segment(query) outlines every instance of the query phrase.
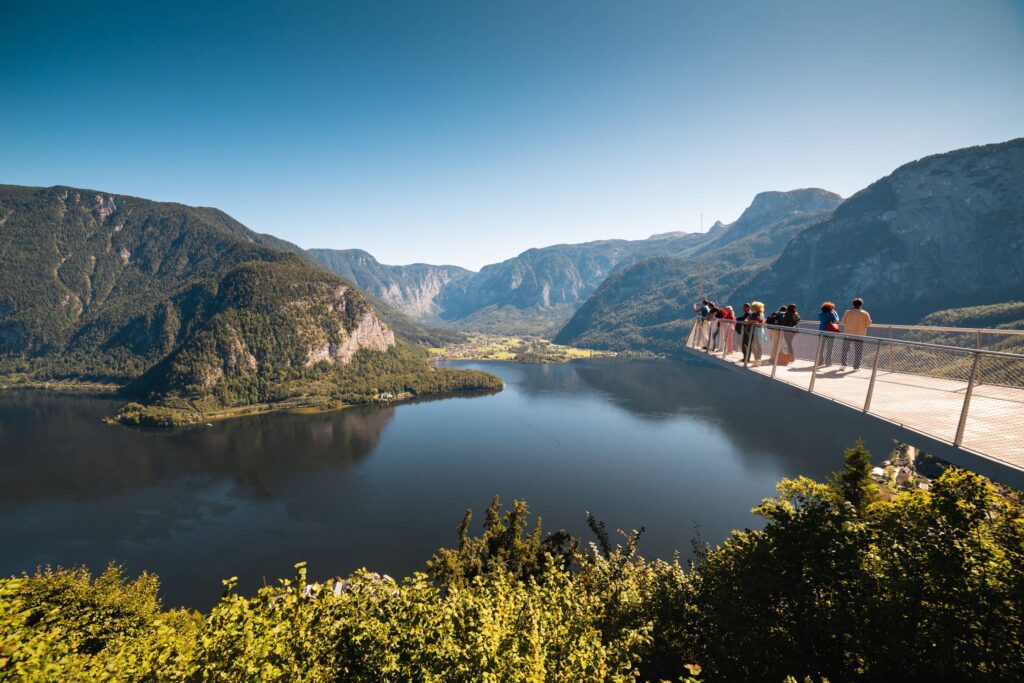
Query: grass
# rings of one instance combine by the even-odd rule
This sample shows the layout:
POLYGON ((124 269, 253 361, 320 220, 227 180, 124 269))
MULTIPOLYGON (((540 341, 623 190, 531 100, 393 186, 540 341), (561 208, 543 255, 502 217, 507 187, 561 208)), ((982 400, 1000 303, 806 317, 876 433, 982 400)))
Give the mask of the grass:
POLYGON ((429 350, 435 358, 445 360, 493 360, 532 363, 560 363, 578 359, 615 356, 615 352, 586 349, 556 344, 540 337, 521 337, 481 334, 470 334, 467 341, 447 346, 442 349, 433 348, 429 350))

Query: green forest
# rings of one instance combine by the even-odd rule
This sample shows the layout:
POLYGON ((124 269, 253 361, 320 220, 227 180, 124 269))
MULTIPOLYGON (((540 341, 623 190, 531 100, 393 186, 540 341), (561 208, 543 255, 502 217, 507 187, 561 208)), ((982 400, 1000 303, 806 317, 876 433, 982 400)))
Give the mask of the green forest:
POLYGON ((504 509, 496 498, 477 528, 468 510, 453 547, 438 550, 419 573, 399 581, 363 569, 343 578, 313 582, 304 563, 297 564, 295 575, 246 597, 235 592, 235 578, 225 578, 222 598, 208 614, 162 606, 157 576, 128 577, 115 564, 95 578, 85 569, 38 569, 34 574, 0 580, 0 680, 303 681, 634 681, 937 680, 1016 681, 1024 675, 1024 506, 1015 492, 997 488, 979 475, 949 467, 928 491, 917 489, 883 501, 870 477, 870 455, 860 444, 846 451, 844 467, 826 482, 801 478, 780 481, 777 494, 752 510, 764 520, 763 528, 737 531, 716 546, 696 544, 692 561, 642 558, 643 529, 611 535, 604 522, 588 517, 593 536, 587 543, 562 531, 546 534, 523 501, 504 509))

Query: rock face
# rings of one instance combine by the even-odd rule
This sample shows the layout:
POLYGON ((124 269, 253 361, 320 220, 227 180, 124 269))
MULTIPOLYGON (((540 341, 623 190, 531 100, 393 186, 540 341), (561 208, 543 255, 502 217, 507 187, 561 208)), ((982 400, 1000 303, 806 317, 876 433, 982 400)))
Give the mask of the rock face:
POLYGON ((371 311, 367 311, 357 320, 354 328, 350 332, 342 328, 335 332, 342 338, 340 342, 331 342, 325 339, 320 345, 310 349, 307 355, 306 366, 310 366, 323 362, 348 364, 360 349, 384 352, 395 345, 395 336, 393 331, 371 311))
POLYGON ((471 271, 456 266, 417 264, 405 266, 392 266, 381 264, 370 254, 358 249, 339 250, 325 249, 313 249, 306 252, 328 270, 355 283, 358 287, 397 309, 403 313, 421 321, 435 321, 441 311, 438 298, 444 288, 455 281, 473 275, 471 271))
POLYGON ((378 316, 363 295, 336 276, 314 270, 296 257, 276 262, 247 262, 230 271, 217 286, 217 293, 210 305, 213 314, 196 323, 168 362, 158 366, 139 382, 140 389, 159 386, 161 392, 188 396, 211 392, 223 378, 248 381, 286 369, 310 368, 319 364, 349 364, 360 351, 384 353, 396 345, 395 333, 378 316))
POLYGON ((1003 143, 970 148, 932 156, 907 164, 848 199, 828 219, 795 236, 775 263, 738 288, 735 298, 756 297, 769 303, 794 301, 806 310, 814 310, 823 299, 843 304, 856 296, 864 297, 875 319, 910 323, 935 310, 1024 298, 1024 138, 1003 143))

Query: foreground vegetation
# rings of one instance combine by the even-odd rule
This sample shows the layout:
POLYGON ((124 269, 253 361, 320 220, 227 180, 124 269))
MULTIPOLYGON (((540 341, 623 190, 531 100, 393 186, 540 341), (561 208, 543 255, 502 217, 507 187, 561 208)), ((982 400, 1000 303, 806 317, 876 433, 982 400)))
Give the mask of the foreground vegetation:
POLYGON ((636 553, 641 532, 626 533, 615 547, 602 523, 588 519, 597 540, 587 548, 564 532, 542 535, 540 520, 530 529, 524 502, 503 513, 497 501, 487 511, 481 535, 472 537, 468 512, 456 548, 439 550, 423 571, 400 582, 362 570, 345 579, 309 585, 304 564, 296 565, 296 576, 247 598, 234 592, 234 579, 226 580, 223 598, 208 615, 160 608, 157 578, 147 573, 131 582, 114 566, 95 579, 85 570, 40 570, 34 575, 0 580, 0 680, 347 680, 635 681, 660 680, 782 681, 791 675, 801 680, 1020 680, 1024 673, 1024 507, 976 474, 949 468, 929 491, 915 490, 881 502, 870 478, 869 455, 860 446, 846 452, 846 466, 826 484, 803 478, 781 481, 778 494, 753 510, 767 521, 762 530, 735 532, 718 547, 699 547, 693 563, 644 559, 636 553))

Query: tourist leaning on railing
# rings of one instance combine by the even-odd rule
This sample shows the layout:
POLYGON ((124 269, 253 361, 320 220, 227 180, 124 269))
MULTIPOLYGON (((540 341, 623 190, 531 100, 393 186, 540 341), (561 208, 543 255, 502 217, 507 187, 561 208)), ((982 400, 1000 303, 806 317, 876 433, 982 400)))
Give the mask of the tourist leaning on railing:
POLYGON ((743 313, 736 318, 735 331, 741 335, 741 351, 745 360, 749 355, 750 335, 751 329, 750 325, 746 324, 751 317, 752 313, 751 304, 745 302, 742 307, 743 313))
POLYGON ((725 339, 725 354, 729 355, 733 353, 733 331, 732 327, 736 319, 735 313, 733 308, 730 304, 723 309, 723 322, 719 324, 723 327, 723 332, 725 339))

